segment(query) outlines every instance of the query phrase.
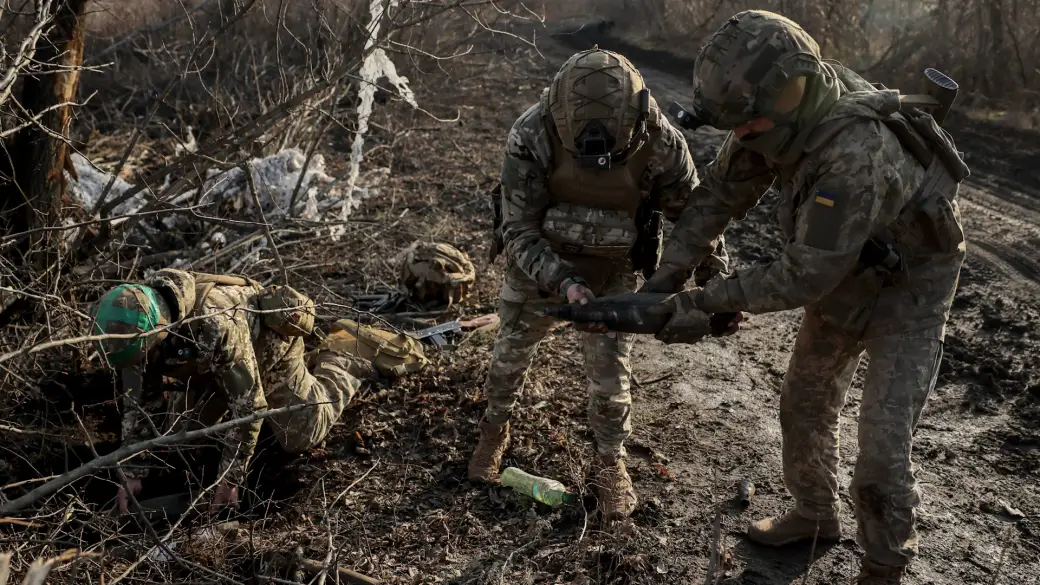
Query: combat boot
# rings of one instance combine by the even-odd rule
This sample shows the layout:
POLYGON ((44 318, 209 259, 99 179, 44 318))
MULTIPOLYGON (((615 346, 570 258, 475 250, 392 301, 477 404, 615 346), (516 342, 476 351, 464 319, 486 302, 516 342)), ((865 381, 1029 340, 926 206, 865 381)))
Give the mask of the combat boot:
POLYGON ((489 482, 498 475, 502 457, 508 445, 510 438, 508 422, 499 425, 493 424, 482 418, 479 424, 480 438, 477 447, 470 460, 468 470, 468 480, 475 482, 489 482))
POLYGON ((637 503, 637 497, 623 457, 617 456, 601 456, 597 456, 594 485, 599 503, 599 509, 603 516, 604 524, 608 526, 629 516, 634 510, 637 503))
POLYGON ((747 533, 749 540, 758 544, 773 547, 778 547, 804 540, 811 540, 816 536, 818 542, 841 540, 840 524, 837 518, 814 520, 806 518, 792 510, 779 517, 769 517, 752 523, 749 527, 747 533), (817 535, 817 522, 820 530, 817 535))
POLYGON ((861 563, 861 571, 852 585, 901 585, 903 581, 904 567, 887 566, 876 564, 864 558, 861 563))

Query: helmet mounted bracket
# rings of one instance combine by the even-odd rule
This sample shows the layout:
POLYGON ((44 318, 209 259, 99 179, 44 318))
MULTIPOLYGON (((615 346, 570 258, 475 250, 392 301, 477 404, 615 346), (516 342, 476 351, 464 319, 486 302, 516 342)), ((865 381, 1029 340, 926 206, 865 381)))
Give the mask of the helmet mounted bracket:
MULTIPOLYGON (((612 153, 615 138, 608 133, 603 123, 598 120, 592 120, 587 124, 582 132, 576 139, 576 152, 574 156, 580 168, 606 170, 616 165, 624 164, 631 152, 641 143, 633 139, 622 152, 612 153)), ((643 88, 637 94, 639 113, 639 131, 637 136, 645 135, 647 122, 650 112, 650 92, 649 88, 643 88)))

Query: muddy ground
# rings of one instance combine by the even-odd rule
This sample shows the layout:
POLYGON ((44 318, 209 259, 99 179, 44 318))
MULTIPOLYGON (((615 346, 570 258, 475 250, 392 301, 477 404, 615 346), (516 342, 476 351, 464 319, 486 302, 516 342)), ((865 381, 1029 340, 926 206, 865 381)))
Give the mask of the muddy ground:
MULTIPOLYGON (((851 504, 843 487, 845 541, 830 547, 796 546, 777 551, 755 547, 741 536, 749 520, 779 512, 791 504, 781 479, 778 393, 802 312, 748 316, 738 335, 672 348, 644 338, 634 348, 635 406, 630 469, 641 499, 634 538, 625 542, 598 530, 590 496, 581 505, 552 512, 499 488, 474 488, 465 481, 465 463, 476 440, 476 424, 485 404, 481 391, 492 339, 469 337, 453 351, 433 354, 436 367, 358 396, 324 447, 298 459, 280 456, 268 436, 255 458, 240 531, 218 542, 200 540, 197 524, 182 531, 179 552, 245 582, 279 570, 276 562, 299 543, 309 556, 322 560, 331 548, 339 563, 393 583, 702 583, 707 568, 715 510, 723 508, 723 547, 731 552, 731 564, 720 582, 764 585, 849 582, 859 566, 851 504), (748 510, 730 503, 742 478, 755 482, 757 495, 748 510)), ((921 553, 907 581, 913 584, 1032 583, 1040 572, 1040 228, 1040 136, 958 116, 950 126, 975 173, 962 191, 962 209, 970 246, 950 326, 940 381, 923 418, 914 451, 925 501, 920 511, 921 553), (1003 504, 1026 516, 1008 518, 1003 504)), ((326 263, 298 285, 321 300, 341 300, 348 288, 393 280, 390 253, 420 236, 448 241, 473 255, 481 280, 471 300, 448 316, 494 312, 502 262, 488 266, 486 192, 497 175, 505 135, 511 122, 535 99, 569 51, 595 43, 628 51, 662 105, 681 97, 688 84, 688 56, 641 51, 591 26, 577 34, 539 35, 538 49, 515 47, 494 52, 491 65, 416 89, 462 110, 461 122, 447 126, 416 116, 389 129, 370 164, 393 164, 392 182, 358 212, 373 222, 337 248, 305 247, 293 253, 326 263)), ((590 438, 585 426, 586 393, 577 334, 562 324, 547 339, 529 374, 528 389, 514 420, 514 441, 504 463, 560 480, 584 494, 590 438)), ((726 233, 738 266, 769 259, 781 248, 768 195, 759 207, 726 233)), ((118 427, 110 399, 85 403, 81 392, 77 407, 97 428, 93 438, 100 450, 111 449, 118 427)), ((17 478, 59 471, 88 455, 87 441, 73 437, 69 460, 11 462, 17 478)), ((35 411, 77 425, 68 415, 68 388, 81 382, 58 376, 35 411)), ((79 484, 88 510, 110 506, 115 487, 103 478, 79 484)), ((721 136, 708 129, 687 134, 699 168, 710 161, 721 136)), ((79 529, 48 537, 97 544, 109 536, 88 518, 79 529)), ((855 438, 859 377, 842 416, 842 436, 855 438)), ((177 490, 181 482, 175 472, 148 481, 148 496, 177 490)), ((857 451, 854 440, 842 443, 842 484, 846 487, 857 451)), ((100 397, 111 396, 111 381, 98 373, 93 379, 100 397)), ((156 561, 151 570, 176 574, 179 569, 156 561)), ((125 542, 141 546, 145 539, 130 535, 125 542)))

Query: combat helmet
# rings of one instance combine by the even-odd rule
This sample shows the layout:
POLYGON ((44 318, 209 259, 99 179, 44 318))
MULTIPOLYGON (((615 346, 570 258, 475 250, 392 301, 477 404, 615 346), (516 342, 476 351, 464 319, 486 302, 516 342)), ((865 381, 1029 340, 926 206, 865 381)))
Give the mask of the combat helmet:
POLYGON ((576 53, 565 62, 552 80, 545 98, 544 108, 563 147, 577 159, 580 166, 588 168, 608 168, 614 164, 623 164, 644 131, 650 108, 650 95, 641 75, 631 62, 620 54, 595 47, 576 53))
MULTIPOLYGON (((93 317, 92 332, 96 335, 129 334, 147 334, 170 324, 172 320, 170 307, 156 288, 139 284, 122 284, 106 292, 96 304, 93 317)), ((141 364, 149 351, 163 341, 167 331, 136 337, 102 339, 96 342, 98 350, 107 359, 107 363, 116 368, 122 368, 141 364)))
POLYGON ((416 241, 402 252, 398 285, 402 289, 414 300, 424 305, 445 305, 450 306, 464 299, 475 281, 475 269, 469 257, 463 252, 447 244, 416 241))
POLYGON ((759 117, 767 117, 779 124, 784 124, 797 110, 806 79, 820 75, 826 72, 818 43, 796 23, 782 15, 760 10, 747 10, 734 15, 715 33, 696 59, 694 69, 694 113, 701 123, 728 131, 759 117))

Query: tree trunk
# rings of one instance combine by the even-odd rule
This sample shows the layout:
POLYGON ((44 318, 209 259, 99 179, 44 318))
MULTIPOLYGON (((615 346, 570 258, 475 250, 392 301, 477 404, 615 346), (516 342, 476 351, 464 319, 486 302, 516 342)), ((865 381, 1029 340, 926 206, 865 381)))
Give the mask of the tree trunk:
MULTIPOLYGON (((30 289, 53 265, 57 268, 49 276, 53 280, 60 271, 55 261, 62 256, 59 245, 63 240, 59 231, 30 231, 60 225, 66 186, 64 168, 71 168, 67 143, 72 114, 71 107, 65 104, 75 100, 83 54, 85 0, 63 0, 57 11, 55 20, 38 44, 35 58, 38 65, 25 78, 19 99, 23 115, 37 121, 11 137, 2 146, 0 165, 3 170, 0 180, 0 235, 31 232, 4 253, 9 261, 16 266, 16 274, 0 274, 0 283, 30 289)), ((36 304, 30 297, 18 295, 14 300, 0 298, 0 326, 5 326, 18 316, 28 314, 36 304)))
POLYGON ((989 58, 996 66, 992 68, 993 84, 991 91, 992 97, 996 98, 1007 91, 1011 61, 1010 54, 1006 40, 1003 16, 1004 8, 1004 0, 987 0, 988 4, 990 36, 991 41, 989 58))
MULTIPOLYGON (((59 225, 62 219, 62 202, 66 187, 64 172, 70 154, 67 145, 72 114, 71 107, 63 104, 75 100, 83 54, 85 0, 64 0, 58 9, 54 23, 39 44, 36 57, 40 65, 35 74, 25 78, 19 102, 27 113, 39 121, 14 135, 8 148, 13 169, 13 178, 5 187, 0 207, 7 213, 7 233, 18 232, 59 225)), ((25 261, 31 261, 32 268, 44 269, 57 251, 55 243, 61 241, 59 232, 43 231, 24 239, 18 247, 25 261)))

